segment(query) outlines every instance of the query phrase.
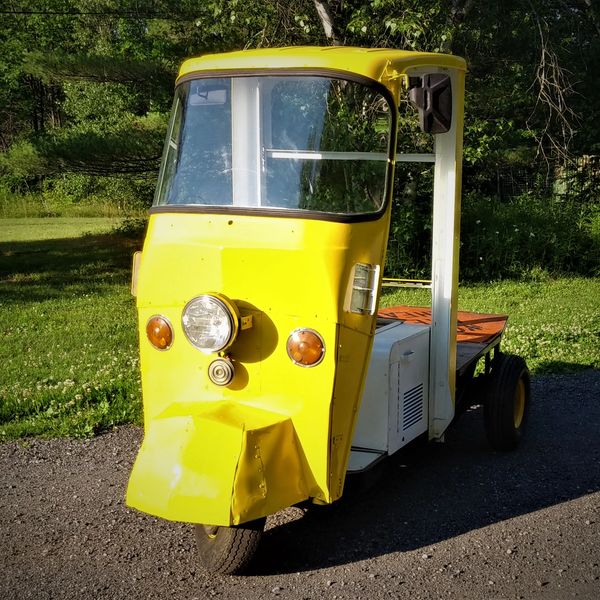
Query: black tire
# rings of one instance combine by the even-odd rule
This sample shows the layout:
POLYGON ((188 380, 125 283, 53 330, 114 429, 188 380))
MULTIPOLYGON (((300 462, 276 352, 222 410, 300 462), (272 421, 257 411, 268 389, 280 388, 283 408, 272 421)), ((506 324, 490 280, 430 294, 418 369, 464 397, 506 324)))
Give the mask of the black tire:
POLYGON ((227 527, 216 527, 201 525, 195 525, 195 531, 198 553, 198 560, 201 567, 213 573, 228 574, 240 574, 247 568, 257 550, 263 531, 266 518, 262 518, 239 526, 227 527))
POLYGON ((508 451, 516 449, 524 432, 527 422, 530 400, 530 380, 528 368, 524 360, 520 357, 514 355, 500 354, 494 359, 488 384, 484 409, 484 418, 487 437, 489 442, 493 449, 501 451, 508 451))

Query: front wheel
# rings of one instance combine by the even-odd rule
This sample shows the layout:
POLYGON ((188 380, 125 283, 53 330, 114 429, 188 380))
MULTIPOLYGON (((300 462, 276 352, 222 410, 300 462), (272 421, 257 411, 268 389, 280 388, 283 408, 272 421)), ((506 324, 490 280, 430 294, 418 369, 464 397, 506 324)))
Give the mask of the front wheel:
POLYGON ((490 444, 495 450, 507 451, 515 449, 518 445, 521 438, 527 422, 530 400, 530 383, 529 372, 525 362, 520 356, 500 354, 494 360, 490 377, 487 387, 486 401, 484 407, 484 418, 487 437, 490 444))
POLYGON ((262 518, 254 521, 231 527, 200 525, 195 525, 195 531, 198 553, 198 559, 201 566, 211 572, 223 574, 239 574, 247 568, 257 549, 262 535, 266 519, 262 518))

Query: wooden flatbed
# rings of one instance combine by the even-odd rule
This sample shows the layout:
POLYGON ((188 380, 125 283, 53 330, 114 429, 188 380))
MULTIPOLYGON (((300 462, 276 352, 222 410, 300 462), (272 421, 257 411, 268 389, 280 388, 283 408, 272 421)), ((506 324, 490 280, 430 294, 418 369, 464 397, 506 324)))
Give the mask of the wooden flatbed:
MULTIPOLYGON (((457 317, 457 363, 456 367, 458 376, 464 374, 472 364, 499 344, 508 319, 508 315, 496 314, 487 314, 463 311, 459 311, 457 317)), ((409 324, 431 325, 431 309, 426 307, 394 306, 378 310, 378 324, 383 325, 392 321, 400 321, 409 324)))

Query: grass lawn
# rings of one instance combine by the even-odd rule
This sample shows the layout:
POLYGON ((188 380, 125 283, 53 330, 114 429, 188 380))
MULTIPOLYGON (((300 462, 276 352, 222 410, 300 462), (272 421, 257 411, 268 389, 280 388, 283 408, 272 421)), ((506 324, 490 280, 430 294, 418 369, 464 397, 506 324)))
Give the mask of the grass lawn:
POLYGON ((4 341, 0 349, 0 439, 31 435, 61 436, 88 436, 113 425, 139 420, 141 403, 134 301, 129 292, 131 255, 139 244, 125 237, 109 233, 114 223, 111 219, 1 219, 0 224, 0 312, 3 317, 0 327, 4 341))
POLYGON ((0 243, 9 242, 37 241, 53 239, 75 238, 87 234, 108 233, 114 227, 121 222, 122 218, 89 217, 91 218, 12 218, 0 219, 0 243))
MULTIPOLYGON (((129 289, 131 255, 140 243, 109 231, 113 223, 110 219, 0 219, 0 325, 4 342, 0 348, 0 440, 29 435, 60 436, 88 436, 118 424, 140 421, 141 410, 135 308, 129 289)), ((523 355, 534 372, 563 371, 600 366, 600 280, 568 278, 538 282, 508 282, 462 287, 460 293, 460 308, 485 312, 504 312, 510 315, 509 326, 503 345, 504 350, 523 355)), ((384 293, 383 305, 405 304, 428 305, 427 291, 403 290, 384 293)))
MULTIPOLYGON (((518 282, 509 281, 463 286, 459 287, 459 309, 487 313, 501 313, 509 315, 508 326, 502 341, 503 351, 520 355, 525 358, 532 373, 567 372, 590 368, 600 368, 600 278, 560 278, 543 281, 518 282)), ((402 290, 394 292, 385 291, 382 301, 383 306, 406 304, 430 306, 429 290, 402 290)))

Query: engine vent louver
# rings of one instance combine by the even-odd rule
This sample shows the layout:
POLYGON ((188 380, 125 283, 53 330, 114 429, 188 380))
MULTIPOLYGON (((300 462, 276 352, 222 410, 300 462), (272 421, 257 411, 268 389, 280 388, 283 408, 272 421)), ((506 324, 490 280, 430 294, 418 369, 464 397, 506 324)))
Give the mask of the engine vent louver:
POLYGON ((403 400, 403 431, 405 431, 418 422, 423 419, 423 384, 421 383, 404 393, 403 400))

